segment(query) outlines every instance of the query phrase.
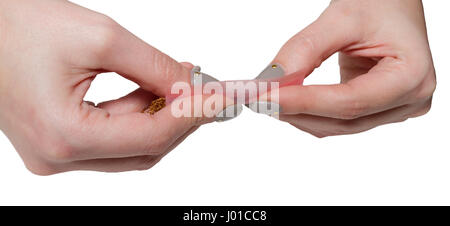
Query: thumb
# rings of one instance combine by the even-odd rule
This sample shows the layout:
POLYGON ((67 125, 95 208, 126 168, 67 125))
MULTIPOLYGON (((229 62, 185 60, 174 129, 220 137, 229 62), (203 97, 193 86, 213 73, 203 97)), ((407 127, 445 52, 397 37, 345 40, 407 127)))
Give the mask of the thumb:
POLYGON ((334 9, 333 3, 319 18, 303 30, 291 38, 281 49, 275 58, 273 63, 281 65, 285 71, 285 75, 296 74, 301 74, 305 77, 310 74, 313 70, 321 65, 321 63, 334 53, 344 48, 359 39, 358 29, 354 29, 356 21, 351 19, 347 16, 343 15, 339 11, 334 9))

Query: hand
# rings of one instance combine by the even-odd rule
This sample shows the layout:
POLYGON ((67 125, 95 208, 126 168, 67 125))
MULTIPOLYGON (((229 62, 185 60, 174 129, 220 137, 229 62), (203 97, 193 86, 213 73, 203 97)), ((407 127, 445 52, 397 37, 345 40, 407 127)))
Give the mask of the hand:
POLYGON ((146 169, 150 168, 204 122, 202 118, 173 117, 169 106, 152 116, 141 113, 154 98, 168 94, 173 83, 177 81, 190 82, 190 70, 137 38, 108 17, 73 4, 67 1, 45 0, 2 0, 0 7, 0 127, 12 142, 29 170, 36 174, 45 175, 74 170, 91 170, 111 172, 146 169), (137 83, 141 88, 120 99, 102 103, 95 107, 82 100, 95 76, 104 72, 115 72, 137 83))
POLYGON ((297 74, 297 76, 306 77, 326 59, 335 52, 339 52, 339 60, 341 79, 341 84, 325 85, 292 86, 280 88, 280 103, 283 113, 279 118, 315 136, 321 137, 362 132, 383 124, 403 121, 409 118, 420 116, 428 112, 431 106, 432 95, 436 86, 435 72, 429 47, 422 5, 420 0, 338 0, 332 2, 322 15, 312 24, 289 40, 281 49, 274 61, 283 66, 287 74, 297 74))

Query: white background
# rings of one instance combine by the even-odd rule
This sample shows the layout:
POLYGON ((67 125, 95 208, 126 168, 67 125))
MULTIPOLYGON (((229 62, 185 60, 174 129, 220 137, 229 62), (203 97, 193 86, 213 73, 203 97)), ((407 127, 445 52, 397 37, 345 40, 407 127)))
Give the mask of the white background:
MULTIPOLYGON (((430 40, 438 79, 438 85, 432 109, 426 116, 409 120, 403 123, 383 126, 361 134, 318 139, 287 124, 247 110, 238 118, 230 122, 210 124, 202 127, 152 169, 148 171, 109 174, 93 172, 71 172, 48 177, 36 176, 27 171, 17 153, 4 135, 0 132, 0 204, 74 204, 201 205, 292 205, 411 204, 450 204, 450 172, 449 117, 450 113, 449 40, 450 2, 424 0, 430 40)), ((328 0, 312 1, 255 1, 229 0, 225 1, 175 0, 153 1, 131 0, 102 0, 90 1, 76 0, 75 2, 88 8, 107 14, 141 38, 179 61, 188 61, 203 66, 203 71, 223 80, 253 78, 270 62, 285 41, 315 19, 328 6, 328 0)), ((86 99, 97 102, 120 97, 135 89, 136 85, 112 74, 97 77, 86 99)), ((334 55, 308 78, 307 83, 334 83, 339 81, 337 59, 334 55)))

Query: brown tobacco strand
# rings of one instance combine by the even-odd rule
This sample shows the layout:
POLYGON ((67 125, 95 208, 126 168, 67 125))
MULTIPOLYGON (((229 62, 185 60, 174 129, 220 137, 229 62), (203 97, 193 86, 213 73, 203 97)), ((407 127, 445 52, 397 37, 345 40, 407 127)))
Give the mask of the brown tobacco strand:
POLYGON ((155 100, 153 100, 149 107, 144 110, 143 113, 146 113, 152 115, 159 111, 160 110, 165 107, 166 104, 165 103, 166 99, 162 97, 155 100))

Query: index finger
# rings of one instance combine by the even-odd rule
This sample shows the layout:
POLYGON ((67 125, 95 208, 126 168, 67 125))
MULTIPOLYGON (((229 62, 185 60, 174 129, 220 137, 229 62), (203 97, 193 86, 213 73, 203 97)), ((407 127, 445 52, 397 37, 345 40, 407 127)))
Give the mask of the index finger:
MULTIPOLYGON (((293 86, 287 86, 279 89, 279 100, 270 100, 280 104, 283 114, 308 114, 343 119, 354 119, 362 116, 379 112, 408 103, 410 97, 409 92, 414 89, 417 85, 414 80, 409 78, 408 70, 404 68, 398 63, 398 59, 386 58, 380 62, 366 74, 359 76, 348 82, 343 84, 323 85, 293 86)), ((266 94, 260 97, 261 102, 267 100, 270 95, 266 94)))
POLYGON ((100 55, 101 59, 100 66, 104 70, 116 72, 126 78, 135 82, 142 88, 159 96, 164 96, 170 92, 171 85, 179 81, 190 83, 190 71, 180 63, 170 57, 142 40, 112 20, 109 30, 108 41, 104 43, 104 50, 100 55))

